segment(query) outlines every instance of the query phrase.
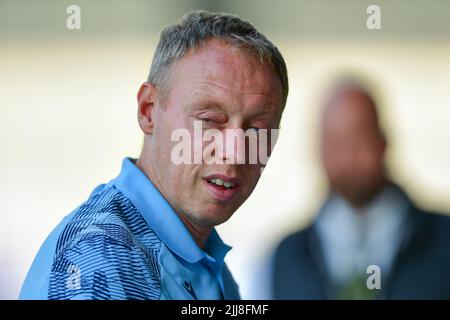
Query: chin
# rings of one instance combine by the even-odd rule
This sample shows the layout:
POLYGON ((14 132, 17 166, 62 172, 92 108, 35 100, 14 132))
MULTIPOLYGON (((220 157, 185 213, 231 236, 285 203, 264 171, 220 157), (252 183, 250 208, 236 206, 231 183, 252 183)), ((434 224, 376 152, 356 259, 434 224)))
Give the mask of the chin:
POLYGON ((214 208, 216 209, 209 210, 205 212, 202 212, 196 215, 195 218, 200 224, 207 226, 216 226, 221 224, 227 221, 233 214, 233 212, 228 212, 228 210, 227 209, 224 213, 223 207, 222 209, 218 208, 214 208))
POLYGON ((347 195, 348 200, 356 206, 359 207, 363 207, 369 204, 373 200, 376 195, 373 191, 373 190, 369 189, 369 190, 361 188, 362 189, 356 190, 351 190, 354 192, 348 192, 347 195))
POLYGON ((207 217, 204 216, 200 217, 196 217, 195 219, 199 225, 200 225, 204 227, 214 227, 220 225, 225 222, 230 218, 228 217, 224 218, 218 217, 207 217))

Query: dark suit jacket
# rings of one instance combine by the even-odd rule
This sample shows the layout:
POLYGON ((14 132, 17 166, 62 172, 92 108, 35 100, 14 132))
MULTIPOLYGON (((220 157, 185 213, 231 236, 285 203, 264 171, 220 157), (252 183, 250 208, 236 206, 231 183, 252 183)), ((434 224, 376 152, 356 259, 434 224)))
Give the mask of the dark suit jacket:
MULTIPOLYGON (((422 211, 411 204, 405 226, 408 231, 396 256, 390 275, 386 278, 382 278, 381 287, 376 296, 380 299, 450 299, 450 217, 422 211)), ((325 269, 319 240, 313 224, 304 230, 295 233, 287 237, 280 243, 275 252, 272 279, 273 299, 334 299, 336 294, 329 280, 325 269)))

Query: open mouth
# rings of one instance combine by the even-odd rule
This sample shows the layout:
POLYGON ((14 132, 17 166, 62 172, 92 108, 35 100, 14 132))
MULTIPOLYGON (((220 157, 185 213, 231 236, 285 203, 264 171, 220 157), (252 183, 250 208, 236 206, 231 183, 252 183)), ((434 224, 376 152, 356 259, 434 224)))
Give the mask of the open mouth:
POLYGON ((209 180, 208 179, 208 183, 213 184, 217 186, 222 187, 225 189, 230 189, 235 187, 235 185, 233 182, 229 181, 225 181, 222 179, 218 178, 214 178, 209 180))
POLYGON ((236 178, 231 178, 224 175, 216 174, 203 178, 207 188, 213 197, 218 200, 225 201, 229 200, 236 194, 240 184, 239 180, 236 178))

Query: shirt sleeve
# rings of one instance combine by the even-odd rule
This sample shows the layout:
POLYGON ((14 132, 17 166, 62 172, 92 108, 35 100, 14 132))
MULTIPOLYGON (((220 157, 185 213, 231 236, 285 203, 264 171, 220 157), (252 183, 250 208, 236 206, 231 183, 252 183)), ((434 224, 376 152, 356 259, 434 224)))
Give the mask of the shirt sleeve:
POLYGON ((48 299, 53 300, 94 300, 155 299, 159 298, 160 292, 158 276, 151 267, 152 263, 149 262, 149 256, 145 249, 135 245, 127 232, 120 226, 116 225, 98 226, 97 230, 86 232, 79 239, 60 251, 54 260, 51 270, 48 289, 48 299))

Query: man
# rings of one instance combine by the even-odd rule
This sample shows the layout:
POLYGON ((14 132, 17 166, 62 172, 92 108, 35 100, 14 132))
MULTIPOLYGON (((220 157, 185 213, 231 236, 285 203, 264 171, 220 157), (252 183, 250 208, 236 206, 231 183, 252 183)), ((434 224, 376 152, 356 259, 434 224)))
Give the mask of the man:
POLYGON ((200 162, 176 164, 173 160, 173 133, 181 129, 192 134, 192 145, 208 146, 208 142, 196 137, 194 123, 200 122, 204 128, 218 131, 272 129, 277 128, 287 97, 288 89, 286 65, 277 48, 251 25, 235 16, 204 12, 193 12, 183 17, 180 22, 163 30, 153 60, 148 81, 142 85, 138 93, 138 122, 144 134, 144 144, 139 160, 125 158, 119 176, 108 183, 98 186, 85 202, 61 222, 44 243, 33 263, 21 291, 21 299, 239 299, 238 289, 223 260, 230 248, 221 241, 214 227, 228 220, 253 191, 261 173, 261 165, 229 161, 241 156, 239 148, 226 148, 222 156, 224 161, 211 164, 200 162))
POLYGON ((403 191, 388 179, 384 169, 383 160, 387 144, 379 125, 375 102, 368 90, 355 81, 344 81, 337 86, 327 101, 322 120, 321 153, 324 167, 331 191, 327 200, 313 224, 304 230, 294 233, 282 241, 275 253, 273 276, 273 296, 278 299, 411 299, 450 298, 450 256, 448 248, 450 241, 450 218, 425 212, 415 207, 403 191))

